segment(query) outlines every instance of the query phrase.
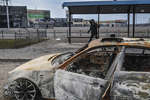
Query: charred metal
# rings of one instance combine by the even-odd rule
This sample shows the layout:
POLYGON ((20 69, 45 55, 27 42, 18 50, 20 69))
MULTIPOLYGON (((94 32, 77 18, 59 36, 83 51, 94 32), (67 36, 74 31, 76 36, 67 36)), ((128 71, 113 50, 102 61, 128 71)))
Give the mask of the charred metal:
POLYGON ((102 40, 95 40, 90 43, 83 48, 79 49, 76 53, 71 52, 56 54, 47 55, 30 61, 24 64, 9 72, 9 77, 7 85, 4 88, 4 94, 8 97, 13 98, 17 100, 39 100, 36 98, 47 98, 61 100, 149 100, 150 98, 150 41, 145 39, 134 39, 124 38, 119 41, 114 41, 110 42, 110 40, 104 39, 106 41, 100 42, 102 40))

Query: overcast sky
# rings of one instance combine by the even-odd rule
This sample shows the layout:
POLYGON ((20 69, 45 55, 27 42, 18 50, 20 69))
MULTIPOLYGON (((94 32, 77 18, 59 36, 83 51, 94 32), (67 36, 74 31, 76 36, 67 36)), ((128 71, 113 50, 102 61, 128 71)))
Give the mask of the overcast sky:
MULTIPOLYGON (((63 9, 62 6, 63 2, 68 1, 66 2, 77 1, 113 1, 111 0, 11 0, 10 5, 14 5, 15 7, 15 5, 20 6, 27 6, 28 9, 35 9, 50 10, 51 12, 51 17, 53 18, 57 18, 55 17, 59 18, 63 17, 64 19, 65 15, 65 10, 67 9, 63 9)), ((99 16, 102 17, 99 19, 104 20, 108 20, 123 19, 127 19, 127 15, 103 15, 99 16)), ((136 15, 136 23, 139 23, 148 22, 150 17, 150 14, 143 14, 141 15, 136 15)), ((97 19, 97 15, 75 15, 74 17, 82 18, 87 19, 93 19, 91 18, 97 19)))

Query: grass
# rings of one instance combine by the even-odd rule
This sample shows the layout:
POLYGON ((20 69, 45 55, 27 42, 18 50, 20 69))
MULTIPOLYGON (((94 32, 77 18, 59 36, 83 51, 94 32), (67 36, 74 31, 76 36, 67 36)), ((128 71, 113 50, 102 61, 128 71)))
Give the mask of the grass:
POLYGON ((12 49, 24 47, 30 45, 35 44, 39 42, 43 41, 45 40, 39 40, 41 41, 35 40, 28 40, 22 39, 18 40, 10 39, 0 39, 0 49, 12 49))

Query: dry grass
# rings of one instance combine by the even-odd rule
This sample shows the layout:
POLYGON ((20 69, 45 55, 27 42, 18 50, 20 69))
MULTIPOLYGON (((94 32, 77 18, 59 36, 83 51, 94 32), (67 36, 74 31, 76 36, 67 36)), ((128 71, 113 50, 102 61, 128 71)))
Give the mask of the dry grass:
POLYGON ((39 41, 35 40, 28 40, 22 39, 18 40, 10 39, 1 39, 0 42, 0 49, 8 49, 19 48, 33 44, 43 41, 44 40, 39 41))

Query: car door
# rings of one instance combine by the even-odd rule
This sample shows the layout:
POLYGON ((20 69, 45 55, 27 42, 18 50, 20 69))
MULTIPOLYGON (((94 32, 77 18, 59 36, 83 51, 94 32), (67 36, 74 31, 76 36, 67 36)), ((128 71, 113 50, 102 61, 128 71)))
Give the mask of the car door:
POLYGON ((100 100, 101 96, 105 89, 107 85, 108 80, 105 80, 98 78, 89 77, 85 75, 74 73, 62 70, 58 70, 55 75, 54 84, 55 94, 56 100, 100 100))
MULTIPOLYGON (((109 79, 108 76, 113 75, 115 68, 113 68, 117 65, 116 60, 117 57, 115 53, 115 57, 111 57, 114 55, 109 54, 108 54, 104 51, 103 53, 103 50, 107 50, 105 48, 101 48, 97 50, 94 49, 87 52, 76 59, 71 63, 68 66, 66 70, 57 70, 55 74, 54 81, 55 96, 57 100, 101 100, 103 95, 106 91, 108 88, 111 77, 109 79), (105 65, 103 64, 108 63, 105 65), (100 68, 99 66, 100 64, 100 68), (103 60, 105 61, 102 61, 103 60), (104 68, 101 68, 102 67, 104 68)), ((111 53, 113 54, 113 52, 111 53)))

